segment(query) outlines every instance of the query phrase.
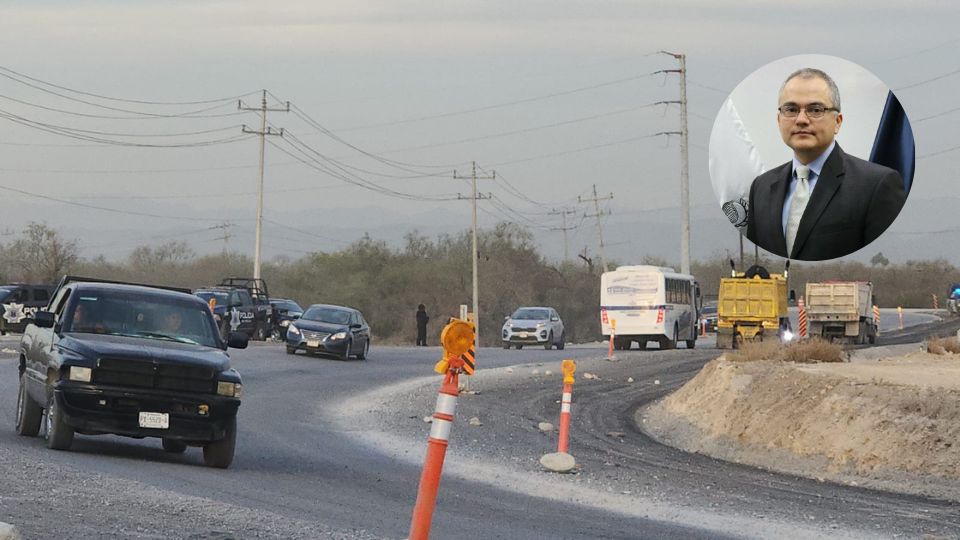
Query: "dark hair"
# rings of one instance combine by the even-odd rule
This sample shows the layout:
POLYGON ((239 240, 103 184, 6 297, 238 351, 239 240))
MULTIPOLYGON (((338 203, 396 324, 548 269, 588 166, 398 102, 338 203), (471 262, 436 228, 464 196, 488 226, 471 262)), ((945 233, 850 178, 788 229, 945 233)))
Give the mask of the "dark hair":
POLYGON ((791 80, 795 78, 807 79, 816 78, 820 78, 827 84, 830 97, 833 102, 832 106, 839 112, 841 108, 840 101, 840 95, 838 87, 832 78, 822 70, 811 68, 801 68, 788 76, 781 86, 778 98, 782 95, 786 85, 791 80))
POLYGON ((423 304, 419 304, 418 307, 418 311, 424 311, 425 309, 425 305, 423 304))

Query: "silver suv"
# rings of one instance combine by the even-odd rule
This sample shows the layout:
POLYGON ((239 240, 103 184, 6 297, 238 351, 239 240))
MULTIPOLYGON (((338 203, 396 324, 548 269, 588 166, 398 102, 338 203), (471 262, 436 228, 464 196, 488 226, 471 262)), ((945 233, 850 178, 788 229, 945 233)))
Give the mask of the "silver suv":
POLYGON ((502 341, 504 349, 509 349, 512 345, 521 350, 524 345, 542 345, 548 350, 555 346, 560 350, 564 349, 565 343, 564 325, 555 309, 547 307, 520 307, 512 315, 506 318, 502 331, 502 341))

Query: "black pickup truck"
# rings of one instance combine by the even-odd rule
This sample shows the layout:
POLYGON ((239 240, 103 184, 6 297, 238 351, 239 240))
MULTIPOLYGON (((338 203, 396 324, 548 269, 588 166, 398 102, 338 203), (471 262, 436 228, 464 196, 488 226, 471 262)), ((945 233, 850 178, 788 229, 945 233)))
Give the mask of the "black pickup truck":
POLYGON ((222 336, 226 336, 230 332, 242 332, 248 335, 251 340, 263 341, 270 335, 273 325, 273 312, 269 299, 265 282, 261 279, 245 278, 224 278, 219 285, 195 289, 193 293, 208 302, 211 306, 222 336))
POLYGON ((18 283, 14 284, 0 285, 0 335, 12 332, 22 333, 26 326, 32 319, 35 312, 48 304, 53 287, 52 285, 41 285, 18 283))
POLYGON ((23 436, 37 436, 45 416, 47 445, 52 449, 69 450, 75 434, 113 434, 138 438, 160 437, 165 451, 183 453, 188 446, 201 446, 206 465, 225 468, 232 463, 236 442, 236 420, 242 388, 241 376, 231 367, 227 347, 246 348, 247 336, 233 332, 223 341, 207 304, 186 290, 65 276, 46 310, 38 311, 21 338, 19 354, 19 392, 17 402, 16 431, 23 436))

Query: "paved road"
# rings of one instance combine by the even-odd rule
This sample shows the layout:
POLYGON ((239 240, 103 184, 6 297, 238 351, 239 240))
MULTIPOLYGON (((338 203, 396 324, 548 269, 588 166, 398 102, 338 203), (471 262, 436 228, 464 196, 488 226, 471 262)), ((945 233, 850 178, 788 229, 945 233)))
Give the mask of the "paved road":
MULTIPOLYGON (((19 525, 27 537, 192 538, 266 537, 287 538, 403 538, 407 532, 427 430, 419 416, 431 412, 434 389, 412 393, 409 397, 380 395, 399 404, 393 418, 356 416, 351 427, 326 413, 361 395, 378 396, 377 389, 428 374, 441 352, 436 348, 375 348, 368 360, 348 362, 284 354, 280 346, 259 344, 232 354, 246 384, 237 455, 233 468, 223 471, 203 468, 198 448, 179 456, 163 453, 158 440, 79 436, 71 452, 47 451, 41 439, 17 437, 13 432, 16 386, 14 357, 0 354, 0 358, 0 520, 19 525), (396 450, 358 443, 385 432, 385 424, 410 459, 398 459, 396 450)), ((556 417, 557 381, 526 377, 492 379, 481 394, 462 400, 460 418, 483 414, 486 424, 472 438, 460 422, 453 440, 458 453, 527 469, 539 483, 501 488, 487 478, 471 478, 469 474, 445 475, 433 529, 435 538, 711 538, 746 535, 779 536, 792 526, 810 526, 805 535, 960 534, 960 508, 953 504, 826 484, 750 469, 672 450, 645 438, 631 423, 635 409, 681 385, 714 355, 709 338, 699 341, 700 350, 620 353, 620 363, 604 362, 602 346, 571 347, 564 351, 482 349, 478 356, 485 371, 518 364, 517 373, 571 357, 609 381, 633 372, 643 384, 578 385, 573 435, 582 472, 572 477, 547 478, 534 465, 546 442, 533 420, 556 417), (612 494, 608 500, 564 496, 564 488, 612 494), (613 431, 624 432, 624 437, 607 437, 613 431)))

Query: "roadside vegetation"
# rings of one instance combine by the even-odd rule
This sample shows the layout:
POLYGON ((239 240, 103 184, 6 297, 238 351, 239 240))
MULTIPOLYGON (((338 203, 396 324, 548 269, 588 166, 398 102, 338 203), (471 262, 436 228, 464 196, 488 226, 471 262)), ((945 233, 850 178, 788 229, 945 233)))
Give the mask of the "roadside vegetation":
MULTIPOLYGON (((431 318, 427 333, 433 345, 446 318, 458 314, 460 304, 472 305, 471 241, 469 231, 429 239, 413 230, 400 247, 366 236, 337 251, 313 253, 296 258, 282 257, 263 262, 262 271, 272 296, 292 298, 304 306, 318 302, 346 305, 362 310, 380 342, 412 343, 416 336, 414 315, 418 304, 424 303, 431 318)), ((497 345, 503 318, 522 305, 551 306, 559 311, 565 323, 568 341, 584 342, 602 339, 599 332, 599 267, 590 261, 549 262, 538 250, 531 233, 515 224, 501 222, 495 228, 479 231, 480 333, 484 346, 497 345)), ((253 264, 251 256, 234 252, 198 255, 182 241, 135 248, 125 259, 109 260, 103 257, 80 258, 77 241, 42 223, 32 223, 0 247, 0 282, 54 283, 65 273, 108 279, 161 284, 194 288, 214 284, 228 276, 251 276, 253 264)), ((790 268, 790 287, 801 297, 806 282, 836 279, 873 281, 880 307, 931 308, 933 294, 939 295, 941 307, 947 302, 943 295, 950 283, 960 282, 960 270, 943 260, 891 263, 879 253, 869 264, 845 261, 794 265, 790 268)), ((692 269, 707 299, 716 297, 720 278, 730 275, 729 259, 719 254, 709 260, 692 262, 692 269)), ((636 260, 610 263, 612 268, 620 264, 653 264, 679 268, 678 264, 638 253, 636 260)), ((782 271, 782 262, 764 259, 757 261, 773 272, 782 271)))
POLYGON ((726 352, 726 358, 732 362, 751 362, 768 360, 781 362, 804 363, 846 362, 847 358, 841 346, 819 338, 811 338, 806 340, 794 341, 787 344, 782 344, 777 341, 755 342, 747 342, 739 349, 726 352))
POLYGON ((927 351, 930 353, 940 355, 960 353, 960 341, 955 337, 947 337, 943 338, 932 336, 927 339, 927 351))

